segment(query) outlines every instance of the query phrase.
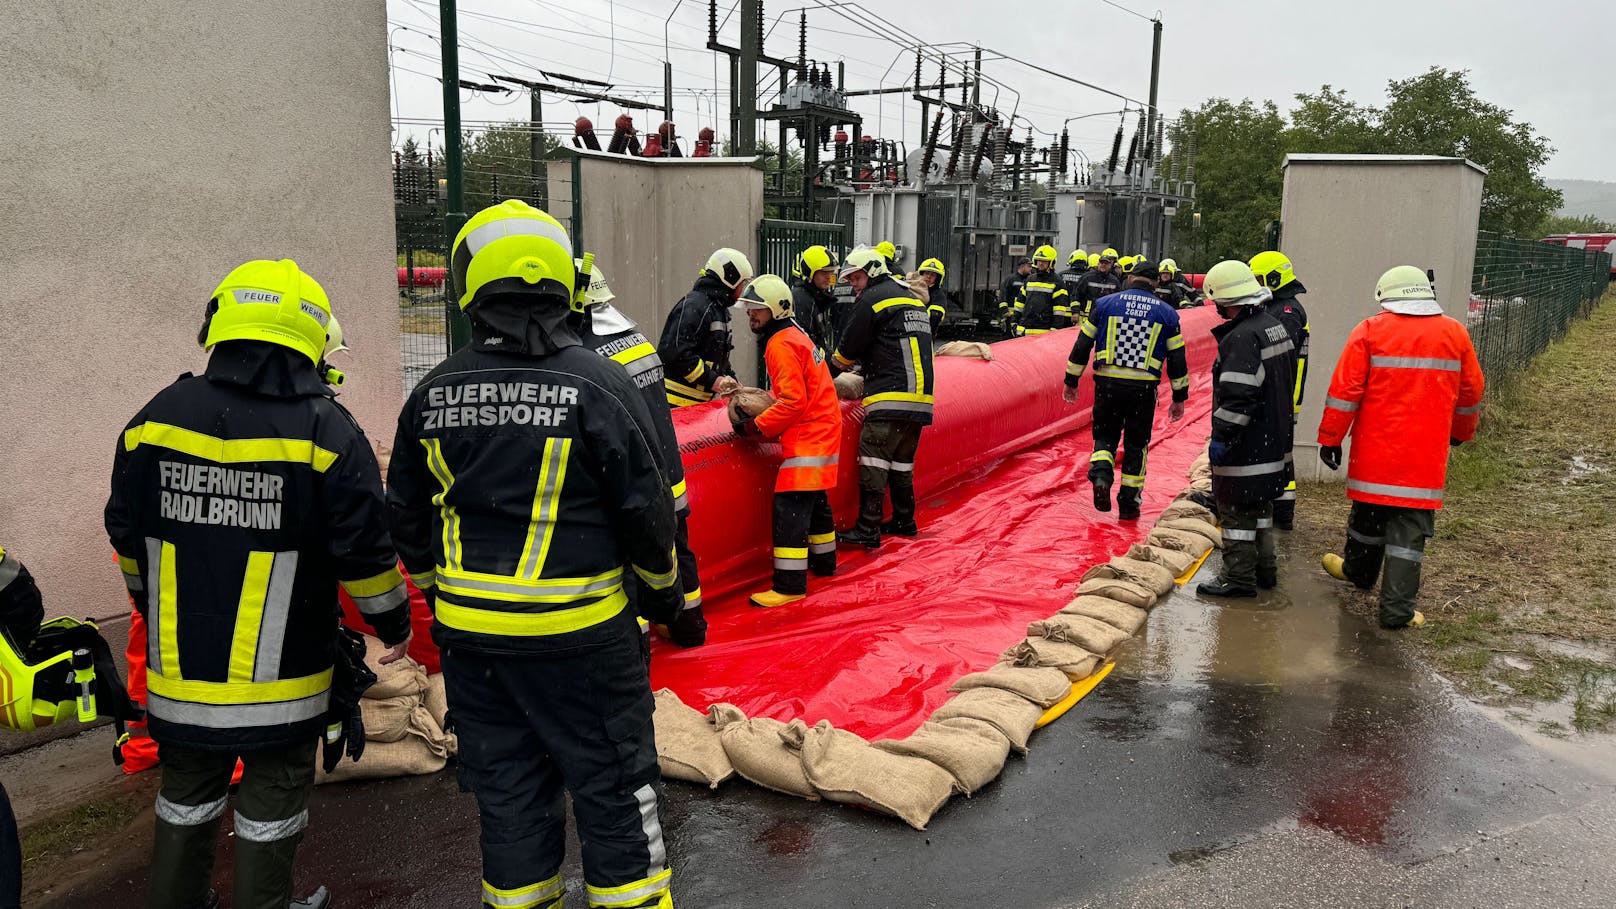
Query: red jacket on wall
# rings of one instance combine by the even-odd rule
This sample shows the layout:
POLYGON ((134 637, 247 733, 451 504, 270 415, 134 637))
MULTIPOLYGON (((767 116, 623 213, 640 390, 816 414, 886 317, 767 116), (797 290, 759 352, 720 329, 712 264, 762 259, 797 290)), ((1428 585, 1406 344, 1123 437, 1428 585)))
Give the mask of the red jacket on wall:
POLYGON ((1385 310, 1359 324, 1350 335, 1332 376, 1318 437, 1320 446, 1340 446, 1350 429, 1353 436, 1348 472, 1347 496, 1364 503, 1435 510, 1441 507, 1451 439, 1462 442, 1475 438, 1485 380, 1465 326, 1444 314, 1410 315, 1385 310))

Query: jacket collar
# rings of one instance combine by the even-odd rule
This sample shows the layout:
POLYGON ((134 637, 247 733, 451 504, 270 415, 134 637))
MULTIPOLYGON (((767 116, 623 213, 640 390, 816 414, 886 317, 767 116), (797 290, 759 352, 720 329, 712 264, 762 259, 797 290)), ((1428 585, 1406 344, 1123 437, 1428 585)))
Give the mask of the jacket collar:
POLYGON ((204 375, 212 383, 233 385, 272 397, 334 396, 333 392, 323 383, 306 357, 282 345, 261 341, 225 341, 215 345, 204 375))
POLYGON ((581 345, 576 319, 568 306, 556 300, 541 300, 530 294, 503 293, 490 296, 471 307, 467 312, 472 331, 472 347, 478 351, 515 353, 535 356, 552 354, 564 348, 581 345))
POLYGON ((1382 309, 1396 314, 1410 316, 1425 316, 1442 315, 1443 311, 1438 301, 1424 300, 1404 300, 1402 301, 1389 301, 1382 304, 1382 309))
POLYGON ((716 277, 708 273, 703 273, 697 280, 693 286, 693 293, 699 293, 709 297, 722 309, 726 310, 735 303, 733 291, 716 277))

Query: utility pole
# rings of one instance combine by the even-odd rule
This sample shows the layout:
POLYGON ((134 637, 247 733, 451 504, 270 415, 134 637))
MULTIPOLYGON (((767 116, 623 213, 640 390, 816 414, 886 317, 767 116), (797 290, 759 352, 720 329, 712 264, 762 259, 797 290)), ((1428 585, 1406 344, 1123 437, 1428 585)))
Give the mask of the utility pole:
POLYGON ((663 65, 664 73, 664 120, 673 121, 673 70, 670 61, 665 60, 663 65))
POLYGON ((763 8, 761 0, 741 0, 739 22, 741 33, 739 47, 737 101, 739 105, 737 123, 736 147, 740 156, 752 156, 756 151, 757 64, 761 49, 763 8))
MULTIPOLYGON (((454 239, 469 218, 465 210, 463 176, 463 139, 460 116, 457 19, 456 0, 439 0, 445 142, 446 146, 445 254, 447 259, 452 257, 454 239)), ((445 293, 445 310, 450 353, 463 347, 470 341, 469 324, 450 291, 445 293)))
POLYGON ((544 141, 541 90, 536 86, 530 86, 530 171, 532 183, 531 194, 536 206, 542 209, 548 209, 547 167, 543 161, 544 141))
POLYGON ((1147 138, 1155 135, 1156 128, 1160 64, 1163 22, 1158 18, 1153 21, 1153 45, 1148 104, 1148 118, 1146 132, 1147 138))

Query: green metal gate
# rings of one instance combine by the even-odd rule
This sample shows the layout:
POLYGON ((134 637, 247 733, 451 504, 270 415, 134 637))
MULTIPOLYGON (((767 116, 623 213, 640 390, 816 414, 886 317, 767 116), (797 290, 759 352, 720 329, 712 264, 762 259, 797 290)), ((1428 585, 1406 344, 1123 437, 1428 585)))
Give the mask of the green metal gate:
POLYGON ((758 274, 770 273, 789 280, 797 257, 803 249, 816 245, 826 246, 840 257, 846 252, 849 232, 843 224, 832 223, 761 219, 758 228, 758 260, 754 265, 758 274))

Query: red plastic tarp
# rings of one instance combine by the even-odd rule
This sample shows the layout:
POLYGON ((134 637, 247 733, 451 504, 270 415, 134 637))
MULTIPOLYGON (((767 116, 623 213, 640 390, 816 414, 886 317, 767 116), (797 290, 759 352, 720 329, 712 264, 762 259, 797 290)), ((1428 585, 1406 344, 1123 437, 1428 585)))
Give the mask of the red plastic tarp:
MULTIPOLYGON (((841 569, 834 579, 811 578, 808 600, 769 612, 748 607, 745 595, 769 584, 771 497, 779 447, 733 436, 720 404, 676 411, 693 509, 691 540, 700 560, 710 628, 707 646, 686 652, 658 640, 652 670, 654 687, 669 687, 698 710, 716 701, 730 701, 751 715, 830 721, 869 738, 906 735, 948 697, 947 688, 957 677, 989 666, 1024 634, 1026 623, 1050 615, 1069 601, 1082 573, 1141 539, 1153 519, 1185 485, 1186 470, 1208 439, 1214 312, 1209 308, 1181 312, 1193 380, 1188 416, 1179 424, 1167 423, 1165 383, 1149 460, 1144 515, 1136 525, 1092 511, 1087 480, 1092 383, 1084 380, 1078 406, 1064 405, 1059 390, 1073 336, 1071 330, 994 345, 995 362, 938 357, 936 423, 924 433, 915 472, 923 532, 917 540, 888 539, 874 556, 842 551, 841 569)), ((840 526, 853 522, 856 496, 856 442, 862 410, 845 407, 841 482, 832 499, 840 526)))

